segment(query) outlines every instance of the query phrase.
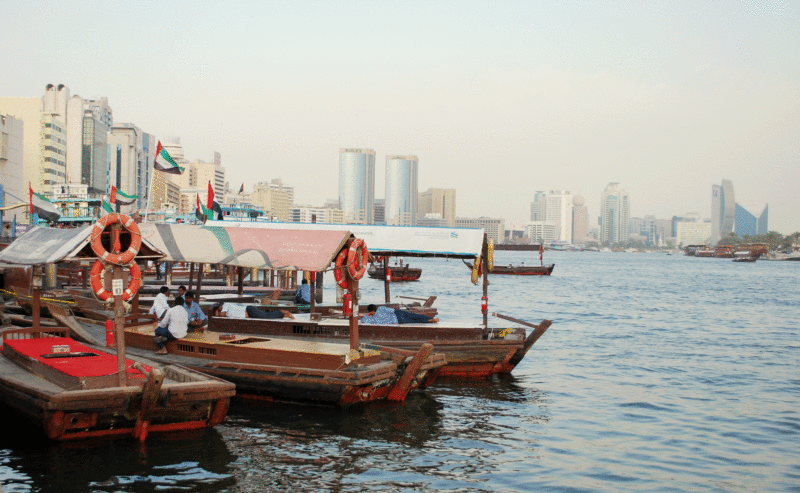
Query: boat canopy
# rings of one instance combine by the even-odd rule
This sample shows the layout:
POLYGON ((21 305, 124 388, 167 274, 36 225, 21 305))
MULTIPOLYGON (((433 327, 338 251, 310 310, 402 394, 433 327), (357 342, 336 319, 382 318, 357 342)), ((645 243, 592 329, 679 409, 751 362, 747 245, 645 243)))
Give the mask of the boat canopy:
MULTIPOLYGON (((37 226, 19 237, 0 252, 0 263, 24 265, 41 265, 73 260, 90 259, 97 258, 90 245, 91 225, 80 228, 57 228, 37 226)), ((137 258, 146 259, 157 259, 163 257, 162 253, 147 242, 143 241, 137 258)))
POLYGON ((215 222, 204 225, 194 225, 155 223, 139 223, 143 241, 147 241, 164 254, 164 260, 172 261, 231 265, 248 268, 265 268, 287 270, 323 271, 329 266, 351 235, 350 230, 312 230, 294 229, 270 230, 252 227, 239 227, 227 222, 215 222))
POLYGON ((223 226, 227 229, 240 228, 258 228, 277 232, 282 230, 325 231, 336 230, 347 231, 364 240, 370 253, 374 255, 461 258, 474 258, 481 254, 484 238, 484 230, 480 228, 456 228, 392 226, 345 224, 287 223, 236 221, 207 221, 206 226, 223 226))
MULTIPOLYGON (((352 234, 346 230, 296 230, 286 229, 278 231, 259 228, 231 227, 227 224, 220 226, 153 223, 140 223, 139 227, 142 237, 142 245, 136 259, 161 259, 168 261, 223 264, 249 268, 268 268, 272 269, 322 271, 328 267, 352 234)), ((65 229, 37 226, 18 238, 0 253, 0 263, 28 265, 41 265, 66 261, 97 258, 89 244, 92 225, 81 228, 69 228, 65 229)))

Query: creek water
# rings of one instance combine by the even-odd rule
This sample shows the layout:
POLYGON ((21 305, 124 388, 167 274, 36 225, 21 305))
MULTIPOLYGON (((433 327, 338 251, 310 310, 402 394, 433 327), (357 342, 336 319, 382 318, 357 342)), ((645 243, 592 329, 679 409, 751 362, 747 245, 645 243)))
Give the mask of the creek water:
MULTIPOLYGON (((0 485, 3 491, 711 491, 800 491, 800 343, 798 336, 800 263, 759 261, 751 264, 678 255, 583 252, 546 252, 544 262, 557 264, 551 277, 490 276, 489 310, 529 321, 553 320, 553 324, 510 376, 479 381, 440 380, 427 389, 411 393, 403 404, 380 403, 343 409, 279 403, 269 404, 235 401, 225 422, 212 430, 172 436, 151 436, 144 445, 125 440, 64 444, 47 442, 37 428, 20 423, 4 409, 5 430, 0 441, 0 485)), ((419 282, 392 285, 392 297, 438 295, 439 318, 479 324, 481 287, 471 285, 467 268, 460 261, 406 258, 409 263, 424 270, 419 282)), ((538 252, 497 252, 496 263, 539 263, 538 252)), ((383 283, 364 279, 361 304, 383 300, 383 283)), ((327 275, 325 301, 335 299, 332 276, 327 275)), ((490 326, 505 328, 511 324, 490 316, 490 326)))

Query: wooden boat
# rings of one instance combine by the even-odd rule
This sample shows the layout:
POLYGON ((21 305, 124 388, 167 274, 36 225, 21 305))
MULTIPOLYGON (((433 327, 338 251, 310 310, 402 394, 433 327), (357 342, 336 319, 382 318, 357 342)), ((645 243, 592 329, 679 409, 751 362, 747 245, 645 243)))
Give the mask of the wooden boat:
MULTIPOLYGON (((504 266, 495 264, 489 274, 510 275, 551 275, 554 268, 554 264, 543 265, 539 266, 511 265, 504 266)), ((471 270, 473 269, 473 264, 468 262, 464 261, 465 265, 471 270)))
POLYGON ((165 366, 146 360, 126 360, 124 376, 120 379, 116 355, 85 345, 67 337, 68 328, 33 328, 6 330, 3 334, 3 345, 0 357, 0 399, 4 403, 40 425, 49 438, 62 441, 101 437, 120 437, 133 436, 142 441, 149 433, 194 429, 214 426, 222 421, 227 413, 229 398, 234 395, 234 386, 228 382, 174 365, 165 366))
MULTIPOLYGON (((442 354, 433 352, 433 346, 429 344, 418 346, 415 352, 385 347, 374 347, 352 352, 348 345, 335 341, 323 342, 306 340, 295 337, 256 337, 251 334, 241 334, 211 330, 191 333, 182 339, 167 343, 168 355, 154 355, 156 347, 153 341, 157 321, 153 315, 133 315, 126 318, 125 339, 127 353, 165 363, 180 364, 190 368, 235 383, 238 393, 275 400, 307 402, 345 406, 357 403, 385 399, 402 402, 409 391, 427 386, 435 380, 439 370, 447 362, 442 354)), ((75 336, 96 340, 103 338, 104 326, 96 321, 75 317, 68 313, 52 311, 59 321, 70 327, 76 327, 75 336)))
POLYGON ((756 257, 744 256, 738 256, 734 258, 731 261, 736 262, 751 263, 756 261, 757 259, 756 257))
MULTIPOLYGON (((446 363, 439 371, 439 376, 481 378, 495 374, 510 373, 522 360, 533 345, 552 323, 547 320, 538 325, 529 324, 509 317, 499 317, 527 325, 534 329, 527 336, 524 328, 486 330, 477 326, 470 327, 446 323, 390 325, 359 325, 359 338, 365 346, 390 347, 411 351, 419 351, 424 344, 432 344, 446 359, 446 363)), ((261 337, 290 337, 312 341, 346 341, 349 336, 349 327, 346 319, 329 317, 311 320, 308 314, 301 314, 292 319, 246 319, 210 318, 209 329, 221 332, 232 332, 242 334, 250 334, 261 337)))
MULTIPOLYGON (((416 281, 420 278, 422 270, 419 268, 412 268, 407 264, 402 264, 402 261, 400 264, 389 267, 391 273, 390 282, 399 282, 416 281)), ((386 272, 385 268, 379 265, 371 264, 367 272, 367 273, 370 278, 381 280, 386 280, 386 272)))

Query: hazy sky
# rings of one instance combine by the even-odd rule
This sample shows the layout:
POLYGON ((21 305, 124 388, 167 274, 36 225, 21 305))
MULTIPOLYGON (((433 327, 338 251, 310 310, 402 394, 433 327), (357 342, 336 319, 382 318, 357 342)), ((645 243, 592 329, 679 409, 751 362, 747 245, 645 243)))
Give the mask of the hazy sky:
POLYGON ((338 148, 362 147, 376 150, 376 197, 383 197, 385 155, 417 154, 420 192, 430 187, 457 188, 457 215, 505 217, 509 226, 528 220, 534 191, 564 189, 584 196, 592 218, 599 213, 600 195, 608 182, 618 182, 631 194, 631 215, 665 218, 693 211, 709 218, 711 185, 730 178, 739 203, 769 203, 770 229, 786 234, 800 230, 800 4, 796 2, 566 2, 562 1, 246 2, 44 2, 2 0, 0 11, 0 97, 40 97, 47 83, 62 83, 84 98, 108 97, 116 122, 130 122, 161 138, 180 136, 187 158, 208 160, 219 150, 232 188, 278 177, 295 187, 295 203, 318 205, 338 195, 338 148))

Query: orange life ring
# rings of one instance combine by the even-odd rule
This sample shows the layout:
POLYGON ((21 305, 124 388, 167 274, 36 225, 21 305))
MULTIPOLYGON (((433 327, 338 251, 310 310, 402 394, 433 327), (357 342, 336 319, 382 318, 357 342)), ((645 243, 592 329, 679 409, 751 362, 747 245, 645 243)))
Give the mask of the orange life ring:
MULTIPOLYGON (((113 293, 104 287, 104 276, 107 265, 100 260, 97 260, 91 270, 90 280, 92 289, 97 297, 102 301, 106 301, 113 297, 113 293)), ((131 299, 139 289, 141 285, 141 272, 137 263, 132 263, 129 267, 130 271, 129 282, 128 286, 123 293, 122 298, 125 301, 131 299)))
POLYGON ((99 219, 94 225, 91 234, 91 247, 95 254, 102 260, 108 263, 120 265, 127 265, 134 259, 140 248, 142 240, 140 230, 134 220, 127 215, 111 213, 99 219), (128 249, 124 252, 120 254, 114 254, 106 251, 102 244, 101 240, 103 231, 109 226, 118 222, 131 233, 131 243, 128 249))
POLYGON ((347 289, 348 285, 346 280, 344 279, 343 268, 344 263, 347 257, 347 250, 342 250, 337 256, 335 264, 334 275, 337 285, 344 289, 347 289))
POLYGON ((365 273, 369 255, 367 247, 364 241, 360 238, 356 238, 351 243, 347 254, 348 264, 348 271, 352 280, 360 280, 365 273), (360 258, 358 256, 360 250, 360 258))

